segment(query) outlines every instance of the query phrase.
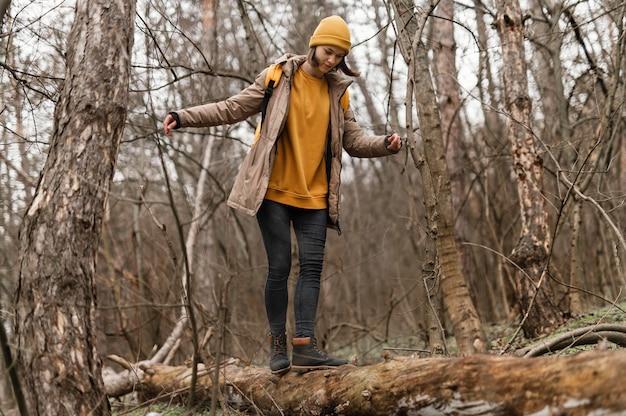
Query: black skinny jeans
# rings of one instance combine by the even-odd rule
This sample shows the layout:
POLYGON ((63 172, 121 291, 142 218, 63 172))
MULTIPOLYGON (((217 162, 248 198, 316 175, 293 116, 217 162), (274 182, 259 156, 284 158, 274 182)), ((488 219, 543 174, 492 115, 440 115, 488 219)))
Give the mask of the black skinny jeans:
POLYGON ((314 327, 320 289, 320 281, 323 265, 325 244, 327 233, 327 209, 318 210, 297 208, 264 199, 258 212, 257 217, 268 259, 268 271, 265 289, 265 305, 271 334, 276 335, 286 334, 286 317, 288 305, 288 279, 291 268, 291 241, 290 224, 293 224, 298 247, 300 270, 295 292, 294 304, 296 329, 295 337, 314 337, 314 327))

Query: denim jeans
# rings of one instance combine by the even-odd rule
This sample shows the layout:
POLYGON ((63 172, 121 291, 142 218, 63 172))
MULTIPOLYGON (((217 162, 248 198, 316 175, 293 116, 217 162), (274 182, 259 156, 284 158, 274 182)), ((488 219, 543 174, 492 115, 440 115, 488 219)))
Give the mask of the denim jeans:
POLYGON ((300 209, 268 200, 264 200, 258 212, 257 217, 268 259, 268 271, 265 289, 265 305, 271 333, 277 335, 286 333, 286 317, 288 305, 288 279, 291 269, 291 236, 290 227, 292 223, 296 238, 300 267, 295 293, 294 304, 296 332, 294 337, 313 337, 320 288, 320 281, 324 258, 324 254, 327 232, 327 209, 300 209))

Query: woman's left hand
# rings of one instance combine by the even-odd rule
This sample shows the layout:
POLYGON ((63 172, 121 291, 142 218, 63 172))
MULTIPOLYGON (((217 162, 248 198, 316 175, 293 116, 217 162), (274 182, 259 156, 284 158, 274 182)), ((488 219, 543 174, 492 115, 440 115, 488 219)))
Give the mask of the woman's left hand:
POLYGON ((391 151, 392 152, 396 153, 401 149, 402 145, 402 141, 399 135, 395 133, 394 134, 387 138, 387 149, 391 151))

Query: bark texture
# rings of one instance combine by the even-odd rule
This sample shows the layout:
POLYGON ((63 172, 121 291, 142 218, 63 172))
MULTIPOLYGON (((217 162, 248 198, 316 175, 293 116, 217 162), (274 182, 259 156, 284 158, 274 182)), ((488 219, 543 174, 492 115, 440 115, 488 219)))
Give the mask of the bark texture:
MULTIPOLYGON (((255 367, 242 367, 233 362, 221 367, 219 381, 224 401, 230 406, 267 415, 365 415, 369 416, 410 415, 536 415, 540 414, 577 415, 613 415, 626 411, 626 385, 623 381, 623 374, 626 369, 626 351, 593 351, 576 355, 559 357, 523 358, 483 355, 452 359, 446 358, 419 359, 404 357, 392 358, 378 364, 363 367, 345 366, 329 371, 315 371, 304 374, 292 372, 282 377, 272 376, 268 369, 255 367)), ((154 394, 183 394, 189 386, 191 370, 185 367, 154 366, 143 370, 143 389, 154 394)), ((201 371, 197 395, 206 397, 211 390, 213 369, 201 371)))
POLYGON ((552 302, 550 288, 545 278, 548 255, 551 248, 551 238, 548 228, 548 215, 543 194, 543 162, 536 149, 534 136, 532 131, 531 102, 528 92, 527 67, 524 47, 523 20, 518 0, 507 0, 498 3, 498 12, 496 24, 502 48, 503 62, 502 70, 505 92, 505 107, 509 117, 508 124, 508 133, 517 181, 521 223, 520 238, 510 257, 517 267, 516 276, 517 290, 523 312, 526 316, 523 322, 524 334, 530 338, 535 338, 561 325, 563 321, 559 311, 552 302))
POLYGON ((96 346, 94 273, 96 256, 105 204, 115 167, 126 115, 135 8, 133 0, 121 2, 112 0, 79 0, 76 6, 75 20, 67 41, 67 63, 64 87, 55 110, 53 132, 48 156, 33 199, 25 215, 20 235, 20 269, 16 300, 17 361, 29 415, 105 415, 110 413, 101 373, 101 365, 96 346))

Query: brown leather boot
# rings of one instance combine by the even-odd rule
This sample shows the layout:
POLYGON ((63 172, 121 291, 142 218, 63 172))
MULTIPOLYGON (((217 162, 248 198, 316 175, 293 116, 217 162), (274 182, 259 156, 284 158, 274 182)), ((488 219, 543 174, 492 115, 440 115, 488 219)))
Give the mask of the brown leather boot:
POLYGON ((348 364, 348 361, 343 359, 331 357, 319 350, 315 337, 307 337, 305 338, 294 338, 293 341, 292 362, 294 370, 305 371, 319 369, 329 369, 343 365, 348 364))

